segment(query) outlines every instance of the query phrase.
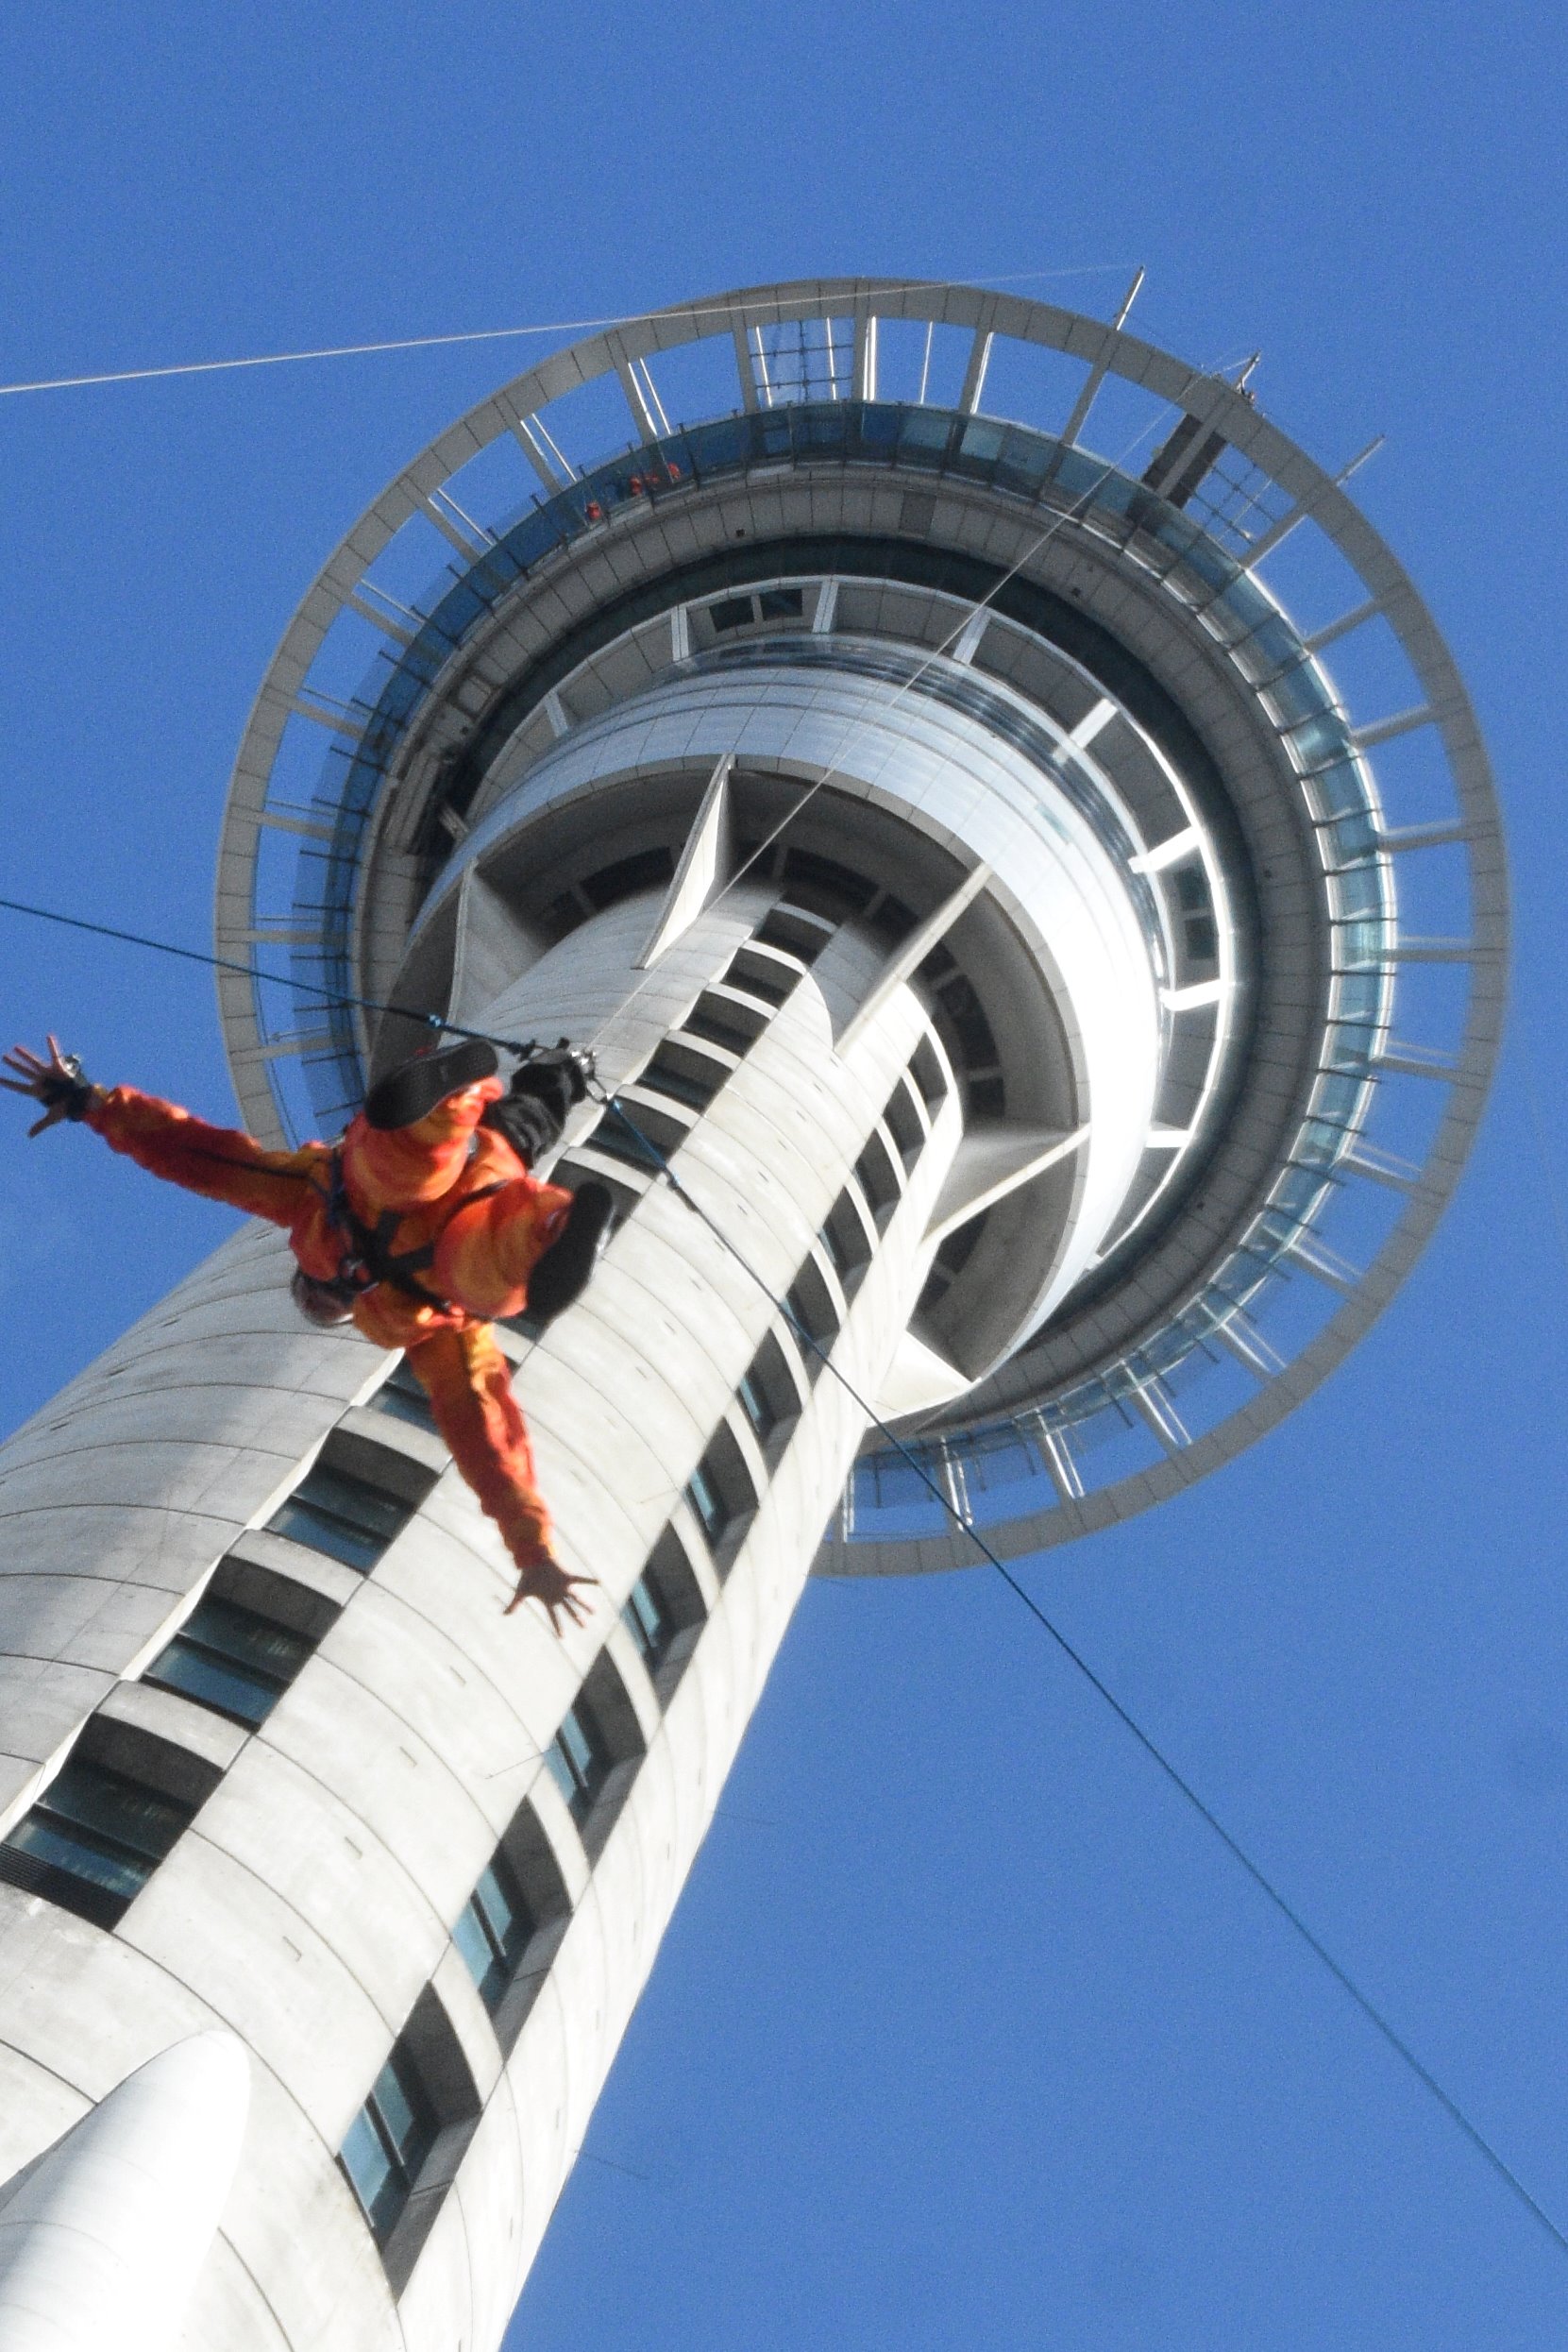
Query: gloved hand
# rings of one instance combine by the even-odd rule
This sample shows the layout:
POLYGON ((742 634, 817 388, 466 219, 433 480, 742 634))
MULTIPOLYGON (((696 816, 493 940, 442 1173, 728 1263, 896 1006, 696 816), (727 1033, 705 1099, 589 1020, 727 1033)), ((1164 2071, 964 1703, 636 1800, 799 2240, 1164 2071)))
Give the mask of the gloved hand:
POLYGON ((595 1058, 590 1048, 574 1046, 563 1038, 554 1047, 532 1048, 513 1074, 508 1095, 487 1108, 482 1123, 501 1131, 528 1166, 558 1140, 570 1109, 584 1099, 589 1079, 594 1075, 595 1058))
POLYGON ((47 1062, 20 1043, 0 1058, 13 1076, 0 1080, 0 1086, 42 1104, 45 1114, 27 1130, 31 1139, 62 1120, 81 1121, 94 1097, 104 1091, 86 1080, 78 1058, 63 1052, 53 1033, 48 1036, 50 1058, 47 1062))
POLYGON ((519 1064, 510 1083, 513 1093, 554 1098, 565 1084, 568 1108, 584 1099, 587 1084, 596 1073, 596 1059, 591 1047, 574 1045, 563 1036, 553 1047, 534 1047, 519 1064))

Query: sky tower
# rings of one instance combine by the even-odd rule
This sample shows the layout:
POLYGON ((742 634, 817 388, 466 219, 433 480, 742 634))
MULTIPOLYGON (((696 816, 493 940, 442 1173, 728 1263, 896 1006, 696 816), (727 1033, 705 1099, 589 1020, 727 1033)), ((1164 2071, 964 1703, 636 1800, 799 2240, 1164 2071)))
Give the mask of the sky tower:
POLYGON ((395 1358, 295 1317, 280 1238, 244 1228, 1 1449, 0 2352, 121 2345, 494 2352, 806 1577, 970 1565, 969 1524, 1017 1556, 1143 1509, 1222 1463, 1305 1397, 1391 1297, 1442 1210, 1477 1124, 1499 1033, 1508 912, 1488 764, 1463 687, 1423 602, 1342 485, 1259 415, 1243 370, 1189 367, 1114 324, 975 288, 840 279, 746 291, 619 326, 553 356, 456 422, 374 502, 307 594, 263 684, 234 770, 218 881, 217 952, 302 986, 219 982, 242 1115, 267 1141, 333 1132, 433 1015, 510 1039, 591 1039, 612 1102, 581 1106, 553 1173, 613 1187, 620 1223, 588 1294, 547 1333, 506 1332, 567 1563, 603 1584, 591 1623, 558 1644, 535 1615, 504 1619, 505 1560, 395 1358))

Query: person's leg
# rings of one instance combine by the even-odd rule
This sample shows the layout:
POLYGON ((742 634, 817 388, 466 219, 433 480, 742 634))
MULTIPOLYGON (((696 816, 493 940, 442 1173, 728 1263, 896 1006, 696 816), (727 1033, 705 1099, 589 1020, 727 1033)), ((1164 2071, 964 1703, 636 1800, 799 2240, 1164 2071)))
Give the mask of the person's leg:
POLYGON ((540 1599, 557 1631, 557 1610, 582 1623, 587 1612, 573 1588, 597 1580, 570 1575, 552 1557, 550 1514, 538 1492, 528 1430, 512 1390, 511 1367, 486 1323, 439 1331, 408 1351, 408 1361, 430 1396, 434 1416, 457 1465, 484 1510, 499 1529, 520 1574, 511 1609, 529 1597, 540 1599))

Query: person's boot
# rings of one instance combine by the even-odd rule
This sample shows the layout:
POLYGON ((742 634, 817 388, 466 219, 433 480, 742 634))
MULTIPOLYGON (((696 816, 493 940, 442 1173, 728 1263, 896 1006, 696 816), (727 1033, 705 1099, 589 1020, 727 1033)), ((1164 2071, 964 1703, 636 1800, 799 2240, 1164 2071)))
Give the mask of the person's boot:
POLYGON ((371 1128, 385 1131, 414 1125, 447 1097, 497 1074, 497 1058, 493 1047, 480 1040, 463 1040, 417 1056, 385 1074, 371 1087, 364 1105, 364 1116, 371 1128))
POLYGON ((537 1261, 528 1280, 526 1314, 537 1327, 544 1328, 580 1296, 607 1241, 614 1220, 614 1202, 607 1186, 589 1178, 577 1188, 562 1232, 537 1261))

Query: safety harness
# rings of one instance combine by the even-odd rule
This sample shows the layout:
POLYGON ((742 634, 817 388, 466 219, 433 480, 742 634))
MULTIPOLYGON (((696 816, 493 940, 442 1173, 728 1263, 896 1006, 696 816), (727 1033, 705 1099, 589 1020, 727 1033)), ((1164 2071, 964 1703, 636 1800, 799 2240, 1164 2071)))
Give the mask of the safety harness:
MULTIPOLYGON (((333 1151, 329 1165, 327 1219, 345 1243, 345 1253, 336 1277, 320 1287, 338 1294, 346 1305, 383 1282, 421 1303, 450 1313, 453 1305, 415 1278, 433 1264, 436 1244, 433 1240, 413 1250, 396 1252, 390 1244, 406 1212, 388 1209, 372 1227, 360 1217, 348 1197, 341 1149, 333 1151)), ((504 1190, 504 1179, 477 1188, 464 1196, 464 1208, 504 1190)))

